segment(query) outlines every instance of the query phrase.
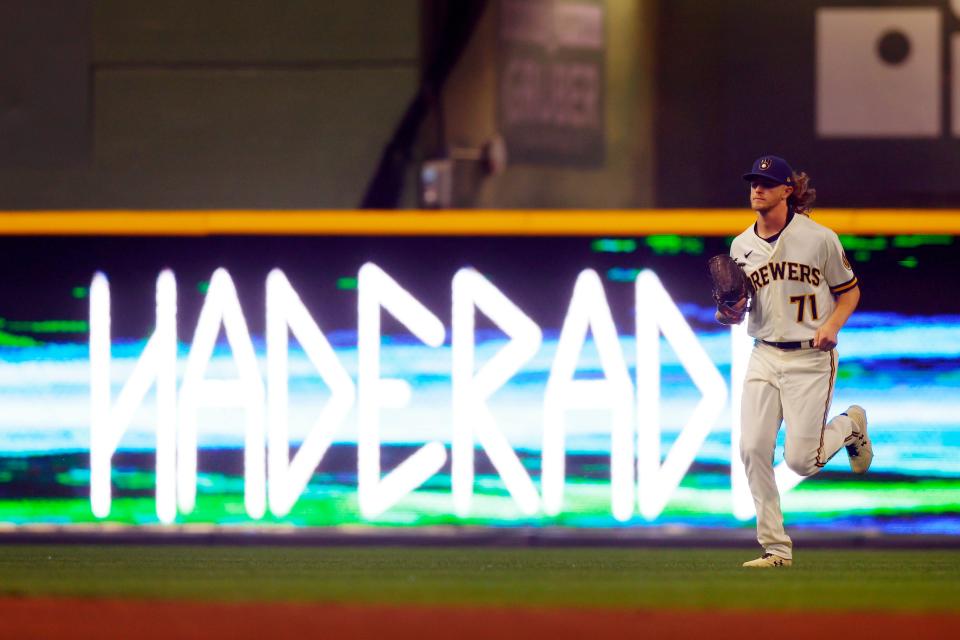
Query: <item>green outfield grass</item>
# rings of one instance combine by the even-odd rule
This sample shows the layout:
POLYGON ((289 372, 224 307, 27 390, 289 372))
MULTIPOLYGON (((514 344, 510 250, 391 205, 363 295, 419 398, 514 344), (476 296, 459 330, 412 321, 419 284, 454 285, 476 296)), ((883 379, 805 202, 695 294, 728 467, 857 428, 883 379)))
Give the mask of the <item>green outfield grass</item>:
POLYGON ((798 553, 796 565, 788 570, 754 571, 739 568, 739 563, 756 555, 749 550, 423 548, 104 546, 0 546, 0 597, 51 596, 445 604, 513 606, 804 609, 861 610, 960 611, 960 551, 811 550, 798 553))

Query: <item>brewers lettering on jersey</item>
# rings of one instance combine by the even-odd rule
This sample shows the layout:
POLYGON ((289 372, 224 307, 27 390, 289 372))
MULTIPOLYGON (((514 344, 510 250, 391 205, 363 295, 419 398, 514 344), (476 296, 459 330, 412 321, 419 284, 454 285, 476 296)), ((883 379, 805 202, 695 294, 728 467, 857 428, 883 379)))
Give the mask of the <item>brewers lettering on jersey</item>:
MULTIPOLYGON (((750 202, 757 221, 734 239, 729 252, 748 276, 755 290, 747 319, 747 333, 756 340, 743 384, 740 451, 757 514, 757 538, 764 551, 761 557, 743 564, 751 568, 788 568, 793 562, 793 543, 785 531, 773 466, 777 434, 783 421, 786 425, 784 461, 795 473, 805 476, 816 474, 840 449, 846 449, 852 471, 865 474, 873 458, 872 444, 868 438, 866 412, 856 404, 828 421, 836 376, 838 333, 859 303, 859 282, 836 234, 808 217, 815 194, 805 173, 795 173, 786 161, 776 156, 763 156, 755 161, 751 171, 742 177, 750 183, 750 202)), ((718 307, 717 317, 726 323, 742 321, 747 302, 743 300, 734 308, 718 307)))
POLYGON ((754 338, 777 342, 811 340, 819 327, 829 318, 835 307, 835 296, 857 287, 857 279, 843 252, 839 239, 835 233, 804 215, 789 212, 785 228, 771 242, 758 236, 753 227, 738 235, 731 247, 731 255, 744 269, 755 289, 753 309, 749 315, 748 333, 754 338))

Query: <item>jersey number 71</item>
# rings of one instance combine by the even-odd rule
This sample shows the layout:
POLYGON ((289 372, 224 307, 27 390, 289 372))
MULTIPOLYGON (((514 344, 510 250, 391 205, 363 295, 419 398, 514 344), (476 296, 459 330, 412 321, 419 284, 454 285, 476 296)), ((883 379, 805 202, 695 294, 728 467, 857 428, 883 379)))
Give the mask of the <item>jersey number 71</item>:
POLYGON ((791 304, 797 304, 797 317, 796 319, 798 323, 803 321, 805 307, 805 303, 808 299, 811 319, 815 321, 818 319, 818 314, 815 294, 805 295, 791 296, 789 299, 791 304))

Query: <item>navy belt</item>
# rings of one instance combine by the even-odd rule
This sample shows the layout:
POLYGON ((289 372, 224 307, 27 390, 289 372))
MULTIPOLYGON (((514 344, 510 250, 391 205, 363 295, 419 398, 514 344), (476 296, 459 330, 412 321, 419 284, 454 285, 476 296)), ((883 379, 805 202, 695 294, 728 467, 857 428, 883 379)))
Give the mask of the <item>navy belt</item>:
POLYGON ((758 340, 764 344, 785 350, 795 350, 805 348, 813 348, 813 341, 809 340, 790 342, 779 342, 763 340, 758 340))

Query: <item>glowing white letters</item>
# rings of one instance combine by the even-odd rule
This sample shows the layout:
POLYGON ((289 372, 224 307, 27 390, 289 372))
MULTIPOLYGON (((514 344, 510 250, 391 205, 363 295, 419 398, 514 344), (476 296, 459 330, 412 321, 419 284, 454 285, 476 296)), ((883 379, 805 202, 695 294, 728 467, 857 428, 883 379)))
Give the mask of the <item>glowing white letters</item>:
POLYGON ((638 501, 641 515, 648 520, 655 519, 663 510, 671 495, 675 491, 726 402, 726 385, 701 345, 655 274, 648 269, 639 274, 635 284, 636 299, 637 397, 638 414, 641 418, 638 433, 638 501), (659 335, 661 330, 703 396, 661 466, 661 432, 659 419, 660 383, 659 335))
POLYGON ((380 377, 381 308, 385 309, 404 324, 416 337, 429 346, 438 347, 443 344, 445 333, 443 323, 381 269, 372 263, 361 266, 358 278, 358 353, 359 363, 358 380, 358 489, 360 509, 365 517, 372 518, 382 513, 437 472, 447 460, 444 444, 434 441, 425 445, 381 479, 380 454, 380 408, 402 408, 409 403, 411 392, 409 384, 401 379, 380 377))
MULTIPOLYGON (((198 411, 201 407, 240 407, 245 413, 244 446, 245 506, 250 519, 262 518, 268 505, 273 515, 283 517, 292 510, 357 399, 358 499, 363 517, 376 518, 439 471, 448 459, 444 443, 431 440, 381 478, 380 410, 404 408, 411 399, 411 386, 402 379, 381 377, 381 312, 385 309, 430 348, 442 347, 446 333, 441 321, 378 266, 368 262, 358 273, 358 357, 357 386, 283 272, 271 270, 266 283, 266 387, 233 281, 224 268, 212 275, 177 393, 177 299, 173 272, 162 271, 156 283, 156 327, 114 405, 111 401, 110 291, 106 276, 98 272, 90 287, 91 433, 91 507, 97 518, 109 516, 111 499, 111 459, 136 410, 155 380, 157 389, 157 515, 162 523, 174 522, 177 512, 191 513, 196 503, 198 411), (332 394, 291 461, 289 450, 289 337, 292 333, 332 394), (207 378, 207 372, 222 324, 238 376, 231 379, 207 378)), ((727 386, 658 279, 651 271, 642 271, 635 282, 636 393, 600 278, 593 270, 584 270, 577 278, 544 393, 541 496, 488 406, 491 397, 541 350, 542 330, 494 285, 473 269, 462 269, 453 277, 451 366, 452 382, 452 502, 456 515, 469 516, 474 488, 474 446, 482 446, 523 514, 561 512, 565 487, 566 413, 574 409, 610 411, 611 453, 611 511, 616 520, 627 521, 634 514, 634 494, 642 517, 657 518, 682 479, 725 402, 727 386), (660 387, 660 332, 675 351, 703 396, 661 466, 660 387), (509 338, 499 351, 476 367, 476 311, 488 317, 509 338), (577 364, 590 333, 599 355, 602 379, 575 379, 577 364)), ((749 344, 741 326, 733 330, 733 451, 731 467, 735 515, 748 518, 753 512, 739 457, 739 397, 749 344)), ((782 490, 798 481, 782 464, 776 472, 782 490)), ((404 439, 420 440, 415 432, 404 439)))
POLYGON ((755 516, 755 505, 748 485, 744 466, 740 453, 741 427, 741 402, 745 376, 754 341, 746 334, 749 318, 748 314, 740 325, 731 325, 731 395, 730 399, 731 429, 731 494, 733 502, 733 514, 737 519, 746 520, 755 516))
POLYGON ((200 407, 242 407, 246 414, 244 457, 246 511, 251 518, 258 519, 264 515, 266 503, 265 434, 265 393, 253 347, 232 279, 226 270, 217 268, 211 279, 189 354, 179 396, 177 459, 177 496, 180 510, 186 513, 193 511, 196 496, 197 460, 197 412, 200 407), (224 328, 231 352, 239 373, 239 378, 229 380, 204 378, 206 369, 212 355, 221 324, 224 328))
POLYGON ((153 382, 157 384, 156 511, 161 522, 172 522, 176 514, 174 486, 174 467, 176 420, 176 287, 173 273, 165 269, 158 277, 156 288, 156 328, 147 343, 129 379, 123 387, 115 405, 111 406, 111 329, 109 284, 105 275, 98 272, 93 278, 90 289, 91 441, 91 507, 95 517, 108 517, 111 507, 111 459, 125 430, 153 382))
POLYGON ((565 481, 565 411, 572 409, 609 409, 612 413, 611 446, 611 475, 612 511, 615 518, 621 521, 627 520, 632 513, 633 491, 633 433, 632 424, 633 388, 620 346, 618 336, 599 276, 593 270, 584 270, 577 278, 571 302, 561 332, 557 350, 545 392, 542 479, 544 510, 549 516, 559 513, 562 507, 565 481), (592 331, 605 378, 598 380, 574 380, 577 361, 586 340, 588 331, 592 331))
POLYGON ((333 435, 353 405, 355 393, 353 381, 341 364, 332 348, 281 270, 275 268, 267 277, 266 308, 267 320, 269 501, 271 512, 278 517, 285 516, 296 502, 333 440, 333 435), (309 359, 330 389, 332 395, 317 420, 313 429, 303 441, 291 462, 289 456, 288 420, 288 325, 290 331, 296 336, 309 359))
POLYGON ((496 427, 495 420, 486 403, 496 390, 503 386, 540 348, 542 338, 541 329, 489 281, 473 269, 460 269, 453 279, 452 328, 453 435, 452 440, 452 489, 456 513, 462 517, 469 514, 474 482, 474 435, 484 448, 512 496, 524 514, 531 515, 539 509, 540 498, 532 481, 504 435, 496 427), (509 342, 474 374, 475 358, 475 308, 481 311, 509 336, 509 342))

